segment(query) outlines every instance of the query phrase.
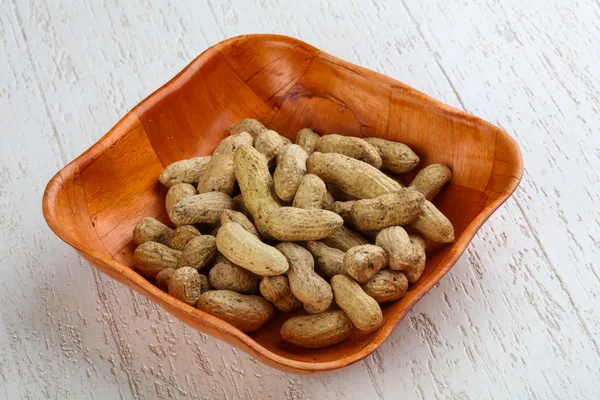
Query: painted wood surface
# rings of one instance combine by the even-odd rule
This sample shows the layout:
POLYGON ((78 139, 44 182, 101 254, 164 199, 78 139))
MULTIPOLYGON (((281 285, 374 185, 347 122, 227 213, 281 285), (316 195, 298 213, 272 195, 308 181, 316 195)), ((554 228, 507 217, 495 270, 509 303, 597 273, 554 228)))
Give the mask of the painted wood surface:
POLYGON ((600 397, 600 154, 600 45, 600 4, 595 1, 421 1, 353 1, 323 2, 233 1, 129 2, 126 9, 118 1, 79 2, 0 0, 0 253, 1 268, 0 398, 273 398, 473 398, 567 398, 592 399, 600 397), (297 376, 274 371, 227 345, 184 326, 149 301, 97 271, 53 235, 43 220, 40 203, 46 181, 60 168, 95 142, 128 110, 190 62, 199 52, 227 37, 254 32, 274 32, 298 37, 336 56, 396 78, 443 101, 494 122, 514 136, 522 148, 526 171, 519 190, 484 226, 460 261, 399 325, 386 343, 366 361, 332 374, 317 377, 297 376))

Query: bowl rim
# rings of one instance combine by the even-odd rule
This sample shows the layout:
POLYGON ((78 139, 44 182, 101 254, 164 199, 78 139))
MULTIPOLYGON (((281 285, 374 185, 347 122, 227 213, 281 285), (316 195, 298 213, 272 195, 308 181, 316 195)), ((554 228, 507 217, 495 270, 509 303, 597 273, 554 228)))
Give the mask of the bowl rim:
POLYGON ((126 114, 104 135, 84 152, 57 172, 47 184, 42 201, 43 215, 49 227, 62 240, 74 248, 87 259, 91 258, 96 261, 93 265, 114 278, 108 271, 118 274, 121 282, 154 301, 171 314, 178 311, 194 319, 199 318, 210 328, 223 333, 223 337, 218 338, 238 347, 274 367, 283 368, 291 372, 304 373, 327 372, 345 367, 361 360, 376 350, 389 336, 393 330, 416 303, 451 269, 468 246, 481 226, 513 193, 521 181, 523 170, 523 160, 517 141, 502 129, 478 117, 448 105, 392 78, 374 71, 369 70, 410 91, 412 95, 438 109, 455 117, 485 126, 496 132, 496 143, 500 134, 514 156, 513 169, 516 173, 512 181, 498 197, 487 203, 481 211, 471 222, 439 264, 442 268, 437 269, 434 276, 421 288, 414 298, 401 312, 393 323, 384 325, 363 348, 354 353, 335 360, 316 363, 291 359, 272 352, 241 331, 224 321, 176 299, 161 290, 131 268, 116 261, 111 257, 90 248, 85 249, 72 237, 61 229, 55 200, 62 189, 64 179, 75 180, 81 169, 91 162, 111 144, 124 135, 122 128, 141 121, 137 113, 141 107, 147 107, 159 99, 162 93, 182 84, 202 66, 207 58, 212 56, 210 52, 218 51, 242 39, 260 39, 284 42, 341 61, 346 65, 361 69, 364 68, 340 59, 302 41, 288 36, 273 34, 248 34, 233 37, 220 42, 208 48, 171 79, 137 104, 133 109, 126 114))

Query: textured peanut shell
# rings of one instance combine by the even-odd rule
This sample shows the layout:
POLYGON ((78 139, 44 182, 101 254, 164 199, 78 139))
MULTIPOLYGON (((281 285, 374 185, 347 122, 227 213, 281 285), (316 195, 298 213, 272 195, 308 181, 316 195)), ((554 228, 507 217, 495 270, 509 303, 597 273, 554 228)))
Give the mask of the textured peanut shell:
POLYGON ((401 143, 386 140, 378 138, 365 138, 364 140, 366 141, 376 148, 382 160, 381 169, 400 174, 410 171, 417 166, 420 160, 418 156, 407 146, 401 143))
POLYGON ((280 276, 264 277, 260 283, 260 292, 263 297, 271 302, 279 310, 283 312, 290 312, 299 308, 302 304, 294 295, 291 290, 288 279, 285 275, 278 275, 280 276))
POLYGON ((366 294, 359 284, 349 277, 345 275, 336 275, 331 280, 331 284, 334 294, 334 298, 336 303, 346 314, 357 328, 366 333, 372 332, 380 328, 383 322, 383 317, 381 309, 378 303, 373 298, 366 294))
POLYGON ((181 225, 201 223, 215 223, 219 222, 222 211, 228 209, 232 209, 233 205, 231 197, 225 193, 219 192, 209 192, 188 197, 178 202, 173 208, 170 216, 173 223, 179 226, 181 225))
POLYGON ((240 224, 246 230, 259 238, 261 238, 257 230, 252 222, 245 215, 240 212, 232 210, 225 210, 221 215, 220 221, 221 225, 225 225, 226 223, 233 222, 240 224))
POLYGON ((402 297, 407 291, 409 282, 406 276, 402 272, 383 269, 375 274, 370 280, 362 284, 361 286, 365 293, 375 299, 379 303, 394 301, 402 297))
POLYGON ((184 302, 189 305, 195 306, 196 303, 201 294, 201 280, 200 275, 196 269, 186 266, 176 270, 171 277, 168 283, 168 294, 184 302))
POLYGON ((295 142, 306 151, 307 155, 311 154, 315 151, 315 147, 320 137, 319 135, 309 128, 304 128, 299 131, 296 136, 295 142))
POLYGON ((344 272, 355 280, 362 283, 366 282, 370 279, 380 270, 386 267, 388 263, 388 256, 384 249, 376 245, 366 244, 368 245, 356 246, 350 249, 345 253, 343 261, 344 265, 344 272))
POLYGON ((277 156, 283 146, 290 143, 289 139, 286 138, 280 135, 276 132, 272 130, 267 130, 262 132, 257 136, 255 141, 254 146, 258 152, 262 154, 266 159, 268 164, 271 164, 272 162, 277 156))
POLYGON ((208 235, 201 235, 192 239, 187 243, 182 252, 177 264, 178 267, 188 266, 200 270, 210 263, 217 253, 216 240, 214 236, 208 235))
POLYGON ((289 242, 282 242, 275 247, 285 256, 289 263, 289 268, 286 274, 289 280, 291 290, 295 297, 303 303, 310 306, 319 312, 327 310, 331 303, 333 298, 331 287, 325 280, 314 271, 314 261, 310 252, 299 245, 289 242))
POLYGON ((249 118, 245 118, 232 125, 227 131, 232 135, 237 135, 243 132, 249 133, 254 140, 261 133, 267 129, 262 123, 255 119, 249 118))
POLYGON ((139 245, 149 241, 166 244, 173 235, 173 230, 161 222, 151 217, 145 217, 136 224, 133 231, 133 238, 135 243, 139 245))
POLYGON ((420 233, 426 238, 438 243, 450 243, 454 241, 454 229, 452 224, 445 215, 438 210, 430 201, 425 200, 422 206, 421 211, 417 218, 408 225, 420 233))
POLYGON ((307 348, 321 348, 334 345, 343 341, 349 337, 352 331, 353 326, 352 322, 342 310, 336 310, 318 314, 306 316, 298 316, 288 319, 281 328, 280 333, 283 339, 297 346, 307 348))
POLYGON ((400 225, 404 225, 414 220, 419 214, 424 201, 424 197, 419 191, 403 188, 394 193, 387 194, 371 199, 365 199, 356 201, 352 206, 350 213, 352 221, 356 227, 362 231, 377 231, 390 226, 400 225))
POLYGON ((335 201, 335 199, 331 192, 329 192, 328 189, 325 193, 325 200, 323 203, 323 209, 330 210, 330 209, 335 201))
POLYGON ((204 293, 208 291, 213 290, 212 286, 211 286, 208 278, 206 275, 200 274, 201 290, 202 293, 204 293))
POLYGON ((225 259, 220 262, 215 264, 209 272, 208 276, 211 286, 217 290, 231 290, 239 293, 248 294, 255 294, 258 288, 259 281, 256 275, 247 270, 232 263, 229 260, 225 259))
POLYGON ((332 183, 338 186, 343 192, 360 199, 367 199, 393 192, 401 188, 399 184, 374 167, 364 162, 336 153, 326 153, 315 152, 307 159, 307 169, 308 173, 316 174, 327 183, 332 183))
POLYGON ((323 153, 339 153, 364 162, 378 169, 381 168, 382 160, 376 148, 361 138, 334 134, 331 134, 320 137, 315 147, 315 151, 323 153))
POLYGON ((244 203, 252 216, 255 225, 262 236, 267 235, 266 226, 266 221, 270 212, 280 207, 279 200, 275 194, 273 180, 269 172, 268 166, 264 157, 255 149, 249 146, 241 146, 236 151, 234 155, 234 169, 238 184, 239 184, 244 203))
POLYGON ((344 274, 344 252, 335 248, 330 247, 319 241, 309 241, 305 243, 307 248, 310 251, 314 258, 315 266, 316 269, 327 277, 330 278, 338 274, 344 274))
POLYGON ((297 208, 310 209, 320 209, 325 208, 324 206, 327 198, 326 195, 328 193, 324 182, 317 176, 313 174, 306 174, 303 178, 295 194, 292 206, 297 208))
POLYGON ((218 233, 216 242, 219 252, 233 263, 254 273, 263 276, 273 276, 282 274, 287 271, 289 266, 286 257, 275 248, 264 243, 254 235, 247 231, 239 223, 227 223, 221 227, 218 233))
POLYGON ((198 184, 197 189, 199 193, 205 193, 215 191, 222 192, 231 195, 235 185, 235 178, 233 160, 233 155, 236 149, 242 145, 252 145, 253 140, 249 133, 243 132, 238 135, 230 136, 222 140, 216 149, 211 160, 208 164, 203 175, 198 184))
POLYGON ((163 244, 155 242, 145 242, 136 248, 134 252, 134 264, 140 272, 142 274, 149 277, 154 277, 161 271, 168 268, 177 268, 177 262, 181 254, 181 251, 173 249, 163 244))
POLYGON ((409 186, 414 188, 423 194, 428 201, 434 198, 445 184, 451 181, 452 175, 452 171, 447 165, 441 164, 433 164, 426 167, 418 173, 409 186))
POLYGON ((310 209, 311 210, 292 207, 281 207, 271 212, 267 219, 267 231, 270 237, 283 241, 294 241, 317 240, 328 237, 343 225, 343 221, 340 216, 332 212, 326 210, 310 209))
POLYGON ((280 199, 286 202, 291 202, 294 198, 302 179, 306 174, 306 164, 307 154, 299 145, 291 144, 286 146, 285 152, 277 166, 273 175, 274 187, 276 193, 280 199))
POLYGON ((168 292, 168 284, 172 276, 176 270, 177 269, 171 268, 166 268, 158 273, 155 278, 156 284, 159 288, 160 289, 166 292, 168 292))
POLYGON ((402 272, 407 276, 409 284, 416 283, 423 273, 426 265, 426 243, 424 238, 420 234, 416 233, 409 234, 410 241, 413 246, 413 254, 415 254, 415 261, 408 267, 402 272))
POLYGON ((337 201, 332 204, 329 210, 341 216, 345 224, 354 225, 352 219, 350 215, 350 211, 355 201, 337 201))
POLYGON ((212 157, 210 156, 202 156, 199 157, 183 160, 172 163, 165 168, 158 179, 164 186, 171 187, 180 183, 197 184, 203 174, 208 163, 212 157))
POLYGON ((352 201, 357 200, 357 198, 348 194, 344 192, 336 185, 332 183, 327 183, 326 181, 326 186, 328 191, 332 196, 335 201, 352 201))
POLYGON ((171 248, 179 250, 183 250, 189 241, 196 237, 201 235, 200 231, 192 225, 182 225, 174 230, 172 236, 167 243, 171 248))
POLYGON ((344 226, 343 226, 331 235, 321 240, 321 242, 327 245, 327 246, 335 248, 345 252, 352 247, 361 245, 370 244, 370 242, 358 233, 351 230, 344 226))
POLYGON ((405 229, 399 226, 392 226, 382 230, 377 234, 375 242, 377 246, 379 246, 385 250, 389 258, 388 266, 393 270, 397 270, 401 271, 406 269, 415 264, 418 260, 417 254, 413 251, 413 247, 408 234, 405 229))
POLYGON ((184 199, 192 196, 197 194, 195 187, 190 184, 186 183, 180 183, 171 187, 168 191, 165 200, 165 207, 170 219, 172 220, 171 214, 174 206, 179 202, 184 199))
POLYGON ((260 296, 252 295, 244 295, 233 291, 225 290, 213 290, 202 294, 199 299, 196 305, 198 309, 213 315, 229 323, 244 332, 251 332, 256 330, 273 317, 275 313, 273 306, 267 300, 260 296))
POLYGON ((292 144, 290 143, 286 144, 285 144, 280 150, 276 158, 276 165, 279 165, 282 161, 283 157, 292 144))
POLYGON ((244 202, 244 200, 242 194, 240 194, 232 198, 233 204, 233 210, 234 210, 243 214, 249 219, 251 219, 252 215, 247 208, 244 202))

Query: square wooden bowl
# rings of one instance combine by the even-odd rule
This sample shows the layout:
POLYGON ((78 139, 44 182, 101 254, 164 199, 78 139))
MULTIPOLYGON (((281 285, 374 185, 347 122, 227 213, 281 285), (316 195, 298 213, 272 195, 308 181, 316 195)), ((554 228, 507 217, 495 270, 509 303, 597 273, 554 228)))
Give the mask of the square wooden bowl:
POLYGON ((452 267, 483 223, 516 189, 522 174, 522 158, 516 142, 501 129, 481 119, 450 107, 393 79, 336 58, 296 39, 274 35, 247 35, 230 39, 209 48, 174 78, 135 107, 92 147, 57 173, 48 184, 43 199, 43 211, 48 224, 57 235, 103 272, 153 300, 176 317, 195 328, 238 347, 259 360, 282 370, 304 373, 324 372, 347 366, 362 359, 377 349, 412 306, 452 267), (420 168, 431 163, 445 163, 451 166, 454 174, 451 184, 433 201, 455 226, 456 242, 442 246, 429 256, 424 274, 401 300, 383 306, 384 326, 368 336, 356 333, 339 345, 322 349, 302 349, 286 343, 278 335, 285 317, 280 316, 256 332, 245 334, 223 321, 170 297, 132 269, 132 229, 139 219, 150 215, 167 223, 164 201, 166 189, 156 180, 164 167, 174 161, 211 153, 233 123, 244 117, 253 117, 292 140, 300 128, 311 127, 318 132, 366 137, 373 136, 399 141, 411 146, 421 158, 420 168))

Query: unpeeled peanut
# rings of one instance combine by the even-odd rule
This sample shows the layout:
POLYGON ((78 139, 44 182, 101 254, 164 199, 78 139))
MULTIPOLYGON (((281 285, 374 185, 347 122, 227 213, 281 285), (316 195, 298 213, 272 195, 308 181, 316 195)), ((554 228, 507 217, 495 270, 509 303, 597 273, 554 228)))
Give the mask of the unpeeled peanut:
POLYGON ((293 144, 286 145, 286 150, 277 166, 273 175, 274 185, 275 192, 281 200, 288 202, 292 202, 306 172, 306 164, 307 154, 300 146, 293 144))
POLYGON ((424 271, 426 264, 426 243, 424 239, 420 234, 416 233, 409 234, 411 243, 413 247, 413 252, 415 255, 415 262, 413 263, 403 271, 407 278, 409 283, 415 283, 420 278, 424 271))
POLYGON ((376 273, 387 265, 388 261, 388 257, 384 249, 378 246, 367 244, 368 245, 356 246, 351 248, 345 253, 343 262, 344 266, 344 272, 357 281, 362 283, 366 282, 373 277, 376 273))
POLYGON ((280 333, 285 340, 300 347, 311 348, 320 348, 330 346, 342 342, 350 336, 352 329, 352 322, 343 310, 336 310, 313 315, 293 317, 287 320, 282 327, 280 333))
POLYGON ((267 232, 271 238, 283 241, 293 241, 316 240, 322 239, 329 236, 337 230, 343 225, 343 221, 341 217, 334 213, 326 210, 312 209, 303 209, 292 207, 282 207, 272 211, 267 218, 267 232))
POLYGON ((406 276, 401 272, 384 269, 379 271, 369 280, 361 285, 362 289, 370 296, 375 299, 379 304, 396 300, 402 297, 407 291, 409 282, 406 276))
POLYGON ((347 156, 367 163, 378 169, 381 168, 382 160, 376 148, 364 140, 358 137, 346 136, 335 134, 328 134, 320 137, 315 147, 315 151, 323 153, 336 153, 343 154, 347 156))
POLYGON ((231 222, 235 222, 241 225, 246 230, 259 238, 261 238, 257 230, 254 225, 243 213, 231 210, 226 210, 221 214, 220 223, 221 225, 225 225, 227 223, 231 222))
POLYGON ((181 255, 181 251, 173 249, 163 244, 149 241, 139 245, 134 252, 134 262, 138 270, 144 275, 150 277, 154 277, 161 271, 168 268, 177 268, 177 262, 181 255))
POLYGON ((410 184, 410 188, 411 186, 423 194, 427 200, 430 200, 437 195, 443 186, 447 183, 451 181, 452 176, 452 172, 448 166, 443 164, 431 164, 419 172, 410 184))
POLYGON ((393 270, 405 270, 418 262, 418 256, 408 234, 405 229, 399 226, 393 226, 384 229, 379 232, 376 237, 376 245, 379 246, 385 250, 389 257, 389 267, 393 270))
POLYGON ((210 156, 203 156, 179 161, 170 164, 166 167, 158 178, 161 183, 167 187, 171 187, 177 184, 182 183, 194 184, 198 183, 205 170, 206 166, 212 157, 210 156))
POLYGON ((244 295, 233 291, 225 290, 211 290, 201 295, 196 305, 198 309, 213 315, 229 323, 243 332, 251 332, 256 330, 273 317, 275 313, 272 305, 267 300, 260 296, 252 295, 244 295))
POLYGON ((303 177, 295 195, 292 206, 297 208, 310 209, 327 209, 326 205, 327 197, 327 190, 324 182, 317 176, 313 174, 308 174, 303 177))
POLYGON ((136 224, 133 231, 133 238, 135 243, 139 245, 149 241, 163 243, 161 244, 166 244, 173 235, 173 230, 161 222, 151 217, 145 217, 136 224))
POLYGON ((354 225, 352 220, 350 211, 351 211, 353 204, 354 206, 355 201, 337 201, 332 204, 329 210, 341 216, 345 224, 354 225))
POLYGON ((228 259, 223 259, 212 267, 208 275, 209 281, 212 287, 217 290, 229 290, 245 294, 250 294, 257 292, 259 281, 256 275, 247 270, 232 263, 228 259))
POLYGON ((283 312, 290 312, 299 308, 302 304, 293 294, 290 287, 288 278, 284 275, 280 275, 278 276, 269 276, 262 278, 259 288, 261 295, 272 303, 279 310, 283 312))
POLYGON ((299 245, 289 242, 282 242, 275 247, 288 259, 289 267, 287 274, 291 290, 295 297, 304 304, 310 306, 320 312, 327 310, 331 303, 333 298, 332 290, 329 284, 320 276, 314 270, 314 261, 310 252, 299 245))
POLYGON ((231 197, 227 194, 220 192, 209 192, 188 197, 178 202, 173 208, 171 214, 171 219, 174 224, 179 225, 202 223, 215 223, 219 222, 222 211, 228 209, 232 209, 233 205, 231 197))
POLYGON ((166 268, 161 271, 157 274, 155 278, 156 284, 160 289, 166 292, 168 292, 168 284, 173 274, 176 270, 173 268, 166 268))
POLYGON ((344 226, 342 226, 331 235, 321 240, 325 244, 330 247, 332 247, 345 252, 352 247, 361 245, 370 244, 369 241, 359 234, 351 230, 344 226))
POLYGON ((353 224, 362 231, 377 231, 390 226, 400 225, 404 225, 414 220, 419 214, 424 201, 423 195, 418 191, 411 189, 402 188, 395 192, 379 196, 375 198, 359 200, 353 203, 350 214, 353 224))
POLYGON ((332 183, 336 185, 344 192, 360 199, 367 199, 390 193, 398 190, 402 187, 395 181, 387 176, 376 168, 364 162, 336 153, 325 153, 315 152, 307 159, 307 169, 308 173, 316 174, 327 183, 332 183))
POLYGON ((358 329, 366 333, 372 332, 380 328, 383 322, 383 317, 381 309, 378 303, 374 299, 364 292, 360 285, 351 278, 345 275, 336 275, 331 280, 331 286, 333 290, 336 304, 344 311, 358 329))
POLYGON ((177 263, 177 267, 189 266, 199 270, 203 269, 215 256, 217 252, 215 237, 210 235, 201 235, 191 239, 185 246, 177 263))
POLYGON ((254 140, 261 133, 267 129, 262 123, 255 119, 249 118, 245 118, 232 125, 227 131, 232 135, 237 135, 243 132, 249 133, 254 140))
POLYGON ((297 145, 301 146, 306 152, 308 156, 313 153, 316 145, 320 137, 319 135, 309 128, 304 128, 298 132, 295 140, 297 145))
POLYGON ((240 194, 232 198, 233 206, 233 210, 234 210, 243 214, 250 220, 252 217, 244 202, 242 194, 240 194))
POLYGON ((233 263, 254 273, 263 276, 273 276, 282 274, 287 271, 289 266, 286 257, 279 251, 275 248, 264 243, 254 235, 246 230, 239 223, 227 223, 220 228, 216 240, 217 247, 220 253, 233 263))
POLYGON ((390 171, 394 173, 405 173, 413 169, 420 161, 418 156, 407 146, 401 143, 386 140, 379 138, 365 138, 364 140, 366 141, 376 148, 382 160, 381 169, 390 171))
POLYGON ((310 251, 314 258, 316 269, 324 275, 329 278, 333 277, 335 275, 344 273, 344 252, 335 248, 330 247, 323 243, 318 241, 309 241, 305 243, 307 248, 310 251))
POLYGON ((165 200, 165 207, 170 220, 173 220, 171 215, 173 207, 179 202, 184 199, 193 196, 197 193, 195 187, 190 184, 186 183, 180 183, 173 186, 168 190, 165 200))
POLYGON ((425 237, 435 242, 444 243, 450 243, 454 241, 454 227, 447 217, 436 208, 429 200, 425 200, 421 208, 421 212, 415 220, 410 223, 411 227, 420 233, 425 237))
POLYGON ((184 302, 189 305, 195 306, 196 303, 201 294, 201 280, 200 275, 196 269, 189 267, 183 267, 175 270, 168 282, 168 294, 184 302))
POLYGON ((276 132, 272 130, 265 130, 259 134, 256 138, 254 146, 258 152, 262 154, 265 158, 269 166, 277 156, 283 146, 290 143, 289 139, 286 138, 280 135, 276 132))
POLYGON ((172 237, 168 240, 168 244, 171 248, 179 250, 183 250, 189 241, 196 237, 201 235, 200 231, 192 225, 182 225, 174 230, 172 237))

